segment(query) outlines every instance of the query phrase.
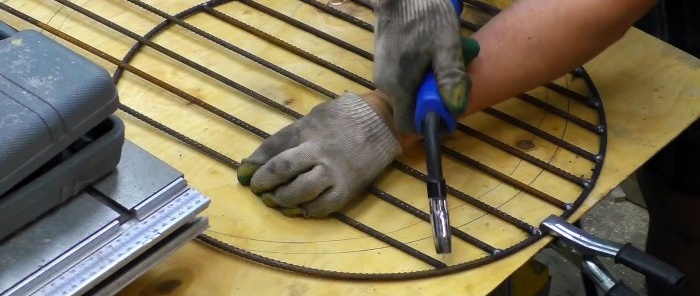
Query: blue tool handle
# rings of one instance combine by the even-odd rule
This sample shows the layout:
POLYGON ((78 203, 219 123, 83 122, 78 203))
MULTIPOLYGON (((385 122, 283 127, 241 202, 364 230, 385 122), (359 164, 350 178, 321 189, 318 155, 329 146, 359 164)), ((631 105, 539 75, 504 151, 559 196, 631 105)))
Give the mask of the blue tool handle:
MULTIPOLYGON (((456 128, 456 121, 451 115, 444 105, 439 90, 436 77, 433 71, 431 69, 426 75, 418 90, 414 120, 415 128, 419 134, 423 134, 425 118, 429 112, 433 112, 437 113, 445 124, 449 132, 453 132, 456 128)), ((450 0, 455 10, 457 17, 461 16, 462 8, 462 0, 450 0)))
POLYGON ((415 115, 415 126, 418 133, 422 134, 424 133, 425 119, 429 112, 433 112, 437 113, 445 124, 448 130, 452 133, 456 128, 456 122, 444 105, 438 87, 436 78, 433 72, 431 70, 424 79, 419 89, 417 97, 415 115))

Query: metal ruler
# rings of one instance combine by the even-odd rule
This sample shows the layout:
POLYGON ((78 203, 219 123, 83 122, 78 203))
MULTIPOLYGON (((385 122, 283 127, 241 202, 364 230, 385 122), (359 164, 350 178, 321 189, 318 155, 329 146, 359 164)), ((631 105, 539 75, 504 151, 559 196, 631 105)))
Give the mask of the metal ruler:
POLYGON ((142 221, 131 221, 122 226, 126 229, 108 243, 96 251, 33 294, 34 295, 72 295, 85 293, 91 285, 88 283, 96 283, 106 278, 107 274, 115 271, 127 263, 135 259, 137 255, 145 251, 157 243, 159 237, 170 233, 187 223, 193 221, 196 214, 207 206, 208 200, 197 191, 190 189, 142 221))
POLYGON ((113 294, 182 245, 204 231, 208 225, 207 218, 197 217, 211 202, 199 192, 189 187, 181 174, 166 164, 131 143, 126 143, 123 150, 124 154, 116 172, 93 186, 58 209, 0 245, 0 253, 4 259, 0 258, 0 295, 58 295, 113 294))

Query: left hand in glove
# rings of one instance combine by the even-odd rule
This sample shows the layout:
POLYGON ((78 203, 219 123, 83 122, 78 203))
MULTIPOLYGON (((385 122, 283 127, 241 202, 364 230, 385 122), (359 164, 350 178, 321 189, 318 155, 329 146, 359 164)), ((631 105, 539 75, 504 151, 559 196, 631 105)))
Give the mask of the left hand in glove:
MULTIPOLYGON (((370 184, 401 152, 401 146, 385 119, 362 98, 354 93, 345 93, 338 98, 318 105, 306 116, 269 137, 250 157, 243 159, 237 173, 239 182, 243 185, 249 185, 253 192, 260 195, 266 205, 277 208, 286 215, 291 216, 303 215, 308 218, 325 216, 340 209, 353 199, 361 194, 370 184)), ((365 99, 384 102, 370 94, 365 99)))

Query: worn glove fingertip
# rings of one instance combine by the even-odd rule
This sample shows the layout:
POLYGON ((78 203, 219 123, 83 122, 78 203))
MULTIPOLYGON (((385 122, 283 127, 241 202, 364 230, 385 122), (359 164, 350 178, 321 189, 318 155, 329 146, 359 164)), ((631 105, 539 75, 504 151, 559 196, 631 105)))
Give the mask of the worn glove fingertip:
POLYGON ((469 90, 471 86, 471 80, 465 75, 458 83, 450 85, 440 85, 439 90, 443 99, 443 103, 450 113, 455 116, 460 115, 466 111, 468 103, 468 96, 469 90))
POLYGON ((275 200, 275 198, 273 194, 269 193, 263 193, 261 197, 262 202, 267 206, 272 208, 276 208, 280 206, 279 205, 275 200))
POLYGON ((261 165, 257 164, 250 163, 248 162, 244 159, 241 163, 237 171, 237 177, 238 181, 241 185, 248 186, 249 186, 253 177, 253 176, 258 169, 261 165))
MULTIPOLYGON (((443 102, 450 113, 454 116, 458 116, 466 112, 469 101, 469 95, 471 91, 472 83, 468 75, 465 74, 460 78, 458 83, 440 85, 439 90, 443 98, 443 102)), ((461 40, 463 60, 465 67, 467 67, 479 53, 480 47, 478 43, 475 39, 468 37, 463 37, 461 40)))
POLYGON ((290 218, 303 217, 304 217, 304 210, 301 208, 282 208, 278 210, 284 215, 290 218))

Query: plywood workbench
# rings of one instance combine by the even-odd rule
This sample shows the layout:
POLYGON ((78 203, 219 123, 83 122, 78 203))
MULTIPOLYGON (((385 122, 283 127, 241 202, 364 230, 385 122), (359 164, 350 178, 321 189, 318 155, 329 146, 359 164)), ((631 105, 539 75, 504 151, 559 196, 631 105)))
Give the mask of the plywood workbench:
MULTIPOLYGON (((591 195, 571 218, 575 220, 697 118, 700 113, 700 61, 633 28, 621 40, 585 66, 594 80, 603 99, 609 129, 607 155, 601 176, 591 195)), ((368 282, 325 280, 269 268, 215 251, 197 242, 191 242, 122 291, 124 295, 484 295, 492 290, 548 243, 548 239, 543 239, 512 256, 466 272, 434 278, 401 282, 368 282)), ((231 241, 244 248, 261 248, 266 245, 236 236, 237 231, 260 234, 260 240, 275 238, 288 241, 289 256, 305 261, 302 252, 309 248, 317 252, 345 249, 347 244, 376 244, 360 237, 351 230, 338 230, 337 221, 308 221, 286 218, 263 206, 248 190, 237 183, 234 171, 120 111, 127 126, 127 138, 184 172, 191 185, 212 198, 212 206, 205 213, 212 221, 211 234, 229 235, 231 241), (293 243, 294 237, 304 237, 310 241, 326 239, 330 242, 298 246, 293 243), (348 237, 358 238, 354 242, 342 241, 348 237)), ((260 139, 238 129, 155 87, 145 86, 145 82, 127 73, 119 85, 122 102, 237 160, 249 155, 260 143, 260 139)), ((325 99, 316 93, 258 69, 254 63, 237 58, 206 43, 190 42, 195 36, 176 28, 159 35, 157 42, 284 104, 303 114, 325 99)), ((195 95, 270 133, 292 122, 290 118, 265 110, 247 100, 245 95, 198 75, 183 73, 176 63, 159 58, 152 50, 145 50, 132 64, 195 95)), ((122 57, 133 43, 129 38, 111 31, 52 1, 4 0, 11 6, 117 57, 122 57)), ((367 88, 326 73, 321 69, 297 61, 287 52, 277 50, 269 43, 255 41, 253 37, 221 25, 210 17, 193 16, 188 22, 274 62, 293 72, 319 83, 337 93, 348 90, 364 93, 367 88)), ((257 12, 234 4, 219 8, 246 22, 305 48, 366 78, 371 78, 371 63, 290 29, 287 25, 260 17, 257 12)), ((369 51, 373 50, 371 34, 363 31, 347 31, 343 22, 319 14, 316 10, 295 1, 270 1, 260 1, 352 42, 369 51)), ((74 2, 139 34, 143 34, 162 20, 123 1, 75 0, 74 2)), ((349 255, 339 255, 325 264, 331 268, 346 265, 395 265, 401 270, 403 262, 396 262, 391 251, 387 249, 385 254, 368 256, 361 260, 349 255)), ((396 174, 390 172, 378 182, 382 188, 397 195, 422 195, 423 187, 404 183, 396 174)), ((348 214, 367 219, 384 219, 385 204, 366 199, 348 209, 348 214)), ((202 1, 176 1, 154 0, 148 3, 173 14, 202 1)), ((542 219, 543 212, 526 208, 517 216, 532 223, 542 219)), ((417 245, 430 246, 429 228, 412 229, 410 234, 423 237, 417 245)), ((0 19, 20 28, 32 28, 27 23, 0 11, 0 19)), ((113 72, 116 67, 82 50, 76 49, 113 72)), ((501 237, 495 231, 493 242, 516 242, 522 238, 501 237)), ((370 12, 359 9, 352 13, 371 22, 370 12)), ((410 155, 402 160, 420 167, 420 159, 410 155)), ((387 221, 387 229, 408 221, 387 221)), ((447 165, 446 175, 459 174, 447 165)), ((471 185, 463 183, 460 188, 468 190, 471 185)), ((472 231, 493 231, 476 227, 472 231)))

